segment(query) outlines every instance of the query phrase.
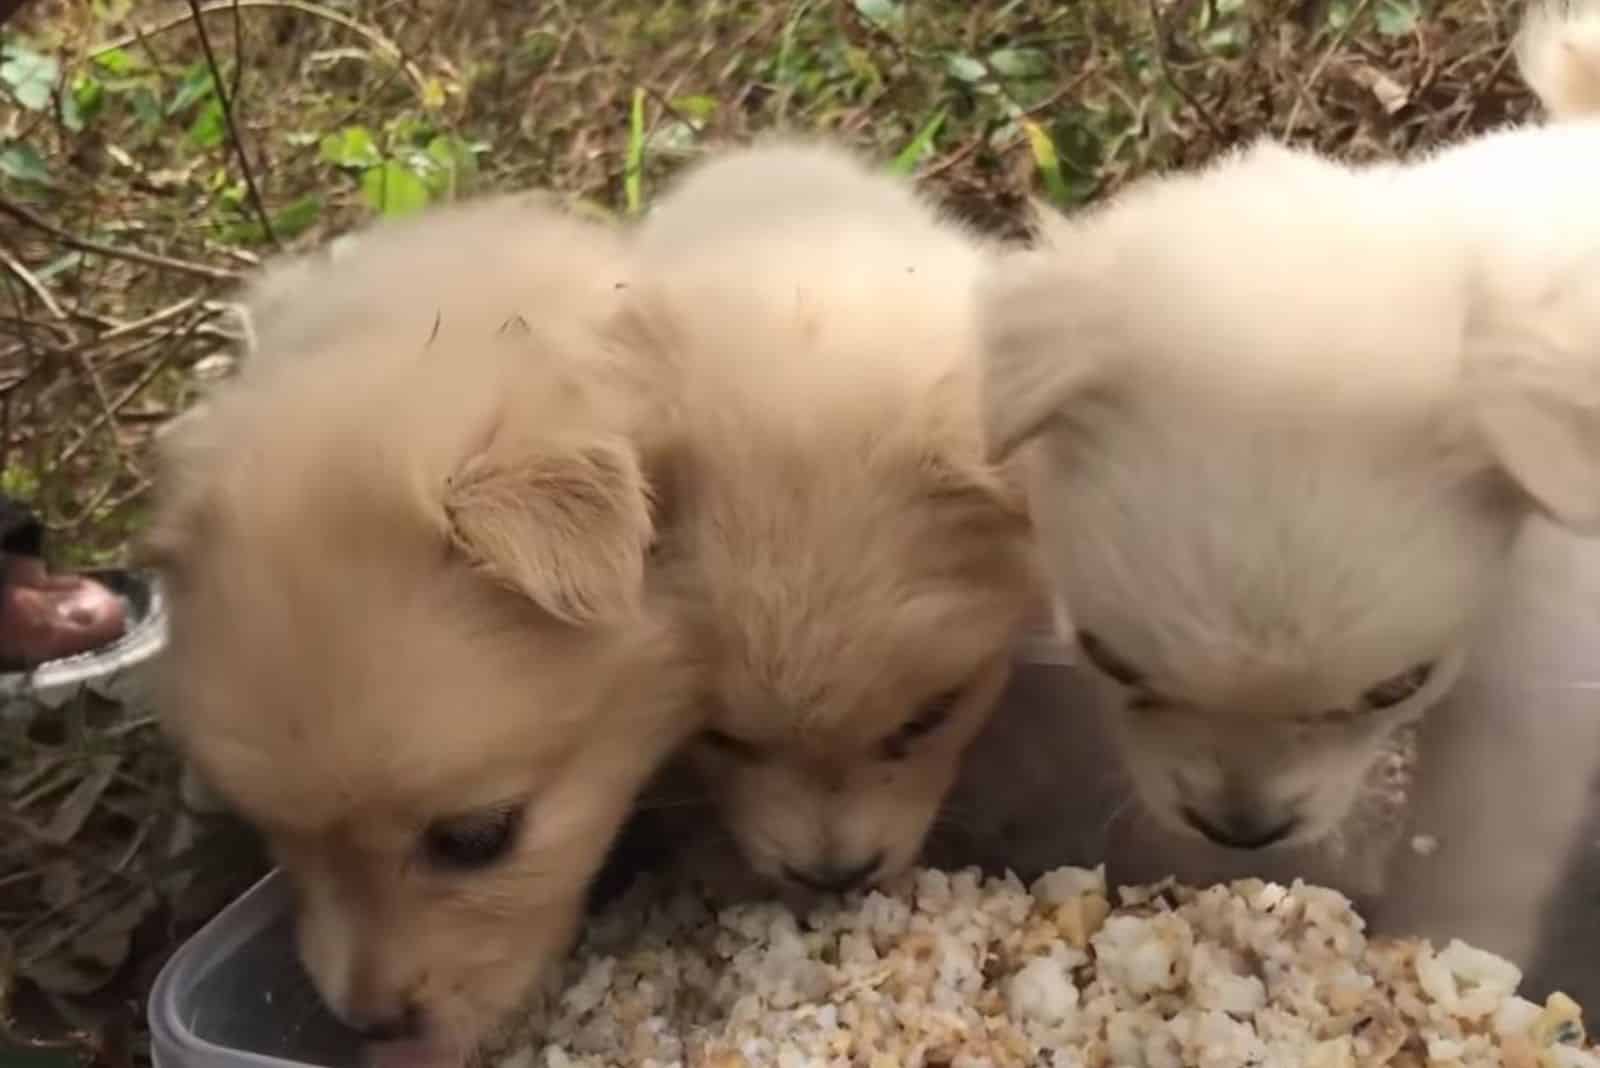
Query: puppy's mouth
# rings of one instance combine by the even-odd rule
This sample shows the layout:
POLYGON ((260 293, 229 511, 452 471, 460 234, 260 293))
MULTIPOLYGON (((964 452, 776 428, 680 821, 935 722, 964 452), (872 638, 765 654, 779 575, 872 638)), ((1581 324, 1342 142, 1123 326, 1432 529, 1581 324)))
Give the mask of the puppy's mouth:
POLYGON ((459 1048, 439 1041, 424 1038, 367 1042, 363 1052, 363 1068, 463 1068, 467 1060, 466 1053, 459 1048))
POLYGON ((1302 825, 1301 818, 1293 814, 1282 818, 1252 818, 1245 820, 1217 821, 1209 818, 1192 806, 1183 805, 1180 810, 1184 822, 1194 831, 1215 844, 1237 851, 1258 851, 1285 844, 1295 838, 1302 825))

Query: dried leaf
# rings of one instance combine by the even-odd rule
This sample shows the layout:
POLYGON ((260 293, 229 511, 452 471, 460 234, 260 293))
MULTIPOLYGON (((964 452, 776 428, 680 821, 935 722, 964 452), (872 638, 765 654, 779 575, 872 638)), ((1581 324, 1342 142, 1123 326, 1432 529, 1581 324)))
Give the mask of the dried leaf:
POLYGON ((46 841, 62 844, 72 841, 80 832, 114 778, 116 772, 121 765, 122 758, 113 753, 93 757, 90 763, 90 771, 62 802, 41 835, 46 841))

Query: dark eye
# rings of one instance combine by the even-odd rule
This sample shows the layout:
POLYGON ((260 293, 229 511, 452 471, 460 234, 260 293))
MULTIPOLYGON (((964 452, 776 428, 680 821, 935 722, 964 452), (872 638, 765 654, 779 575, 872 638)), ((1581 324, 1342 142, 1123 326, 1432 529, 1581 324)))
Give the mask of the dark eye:
POLYGON ((709 747, 735 758, 746 761, 757 761, 762 755, 760 748, 749 742, 716 729, 707 729, 700 734, 700 741, 709 747))
POLYGON ((524 805, 519 804, 436 821, 423 832, 422 848, 428 862, 440 869, 466 871, 488 867, 502 858, 514 843, 523 820, 524 805))
POLYGON ((1427 684, 1434 670, 1434 664, 1430 662, 1417 665, 1374 686, 1365 692, 1362 699, 1364 705, 1375 710, 1382 710, 1399 704, 1415 695, 1427 684))
POLYGON ((958 688, 941 693, 920 706, 914 716, 880 743, 880 757, 886 760, 904 760, 915 742, 940 728, 949 718, 963 694, 962 689, 958 688))
POLYGON ((1088 661, 1100 672, 1123 686, 1132 687, 1137 686, 1145 679, 1142 673, 1130 665, 1107 646, 1104 642, 1091 632, 1079 630, 1078 643, 1088 661))

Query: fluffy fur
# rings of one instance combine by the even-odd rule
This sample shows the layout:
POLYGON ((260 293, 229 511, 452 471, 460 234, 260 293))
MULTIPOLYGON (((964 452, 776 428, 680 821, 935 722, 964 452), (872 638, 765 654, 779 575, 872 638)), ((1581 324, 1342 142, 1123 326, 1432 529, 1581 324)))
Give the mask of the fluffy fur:
POLYGON ((659 564, 679 594, 710 675, 704 705, 710 728, 689 755, 716 796, 745 858, 764 876, 811 888, 840 888, 891 875, 913 860, 966 745, 989 711, 1006 677, 1008 645, 1023 618, 1034 583, 1029 527, 1016 490, 987 460, 979 419, 973 285, 985 254, 968 234, 941 219, 905 186, 824 145, 778 142, 728 153, 693 172, 664 198, 636 235, 635 254, 646 282, 630 289, 622 330, 640 347, 667 355, 685 382, 679 404, 681 446, 669 485, 673 532, 661 545, 659 564))
POLYGON ((1580 531, 1600 528, 1600 231, 1593 221, 1593 178, 1600 164, 1600 122, 1584 116, 1594 101, 1593 22, 1574 14, 1536 18, 1523 47, 1524 62, 1558 123, 1505 130, 1412 163, 1354 167, 1262 142, 1198 172, 1150 180, 1080 220, 1048 220, 1043 247, 1010 260, 984 286, 985 412, 998 455, 1022 454, 1047 563, 1086 658, 1100 666, 1118 736, 1144 801, 1169 824, 1240 848, 1313 840, 1339 824, 1382 741, 1446 693, 1523 520, 1538 512, 1580 531))
POLYGON ((589 882, 642 781, 694 726, 686 657, 648 596, 644 559, 656 535, 648 481, 656 384, 649 369, 616 356, 603 339, 623 267, 618 236, 516 199, 490 201, 373 232, 337 261, 291 265, 252 294, 259 348, 241 375, 170 439, 163 499, 147 548, 164 568, 172 602, 165 722, 205 780, 263 830, 298 891, 300 953, 325 1002, 345 1021, 386 1042, 375 1049, 400 1063, 450 1063, 465 1055, 523 996, 546 962, 566 949, 589 882))

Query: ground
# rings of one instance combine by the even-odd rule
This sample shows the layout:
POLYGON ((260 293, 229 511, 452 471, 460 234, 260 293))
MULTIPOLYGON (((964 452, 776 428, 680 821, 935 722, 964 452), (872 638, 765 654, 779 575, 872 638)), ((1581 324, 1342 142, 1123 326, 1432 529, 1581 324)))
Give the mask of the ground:
MULTIPOLYGON (((1411 153, 1526 114, 1530 104, 1510 54, 1518 5, 1491 0, 1015 0, 965 4, 952 0, 200 0, 27 0, 0 32, 0 487, 33 502, 47 519, 57 560, 75 564, 124 560, 147 508, 153 434, 230 365, 238 330, 226 304, 234 285, 265 257, 322 243, 353 226, 484 189, 546 185, 616 217, 640 213, 672 170, 707 147, 778 127, 827 129, 875 152, 982 227, 1016 236, 1029 195, 1071 208, 1098 200, 1142 173, 1200 162, 1228 147, 1269 133, 1353 159, 1411 153)), ((141 1001, 172 946, 264 868, 252 837, 229 821, 189 811, 151 710, 89 699, 0 722, 0 1064, 51 1064, 146 1064, 141 1001)))

